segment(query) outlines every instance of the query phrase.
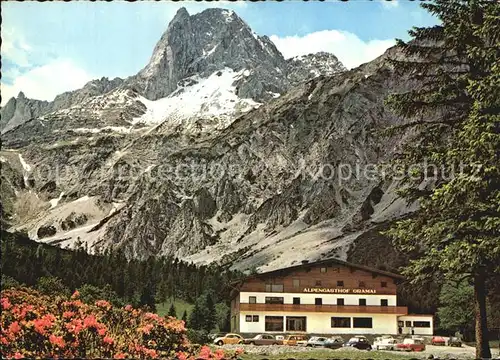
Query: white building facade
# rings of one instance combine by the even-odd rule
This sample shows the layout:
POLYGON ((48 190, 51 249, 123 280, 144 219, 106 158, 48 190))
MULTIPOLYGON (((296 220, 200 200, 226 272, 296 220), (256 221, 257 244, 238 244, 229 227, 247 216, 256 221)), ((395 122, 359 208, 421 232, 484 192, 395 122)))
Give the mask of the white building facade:
POLYGON ((351 264, 334 259, 316 263, 306 264, 276 271, 255 275, 244 280, 235 287, 231 308, 231 331, 244 334, 267 333, 281 334, 290 333, 331 334, 391 334, 433 335, 433 315, 408 315, 407 307, 397 305, 396 284, 401 277, 395 274, 351 264))

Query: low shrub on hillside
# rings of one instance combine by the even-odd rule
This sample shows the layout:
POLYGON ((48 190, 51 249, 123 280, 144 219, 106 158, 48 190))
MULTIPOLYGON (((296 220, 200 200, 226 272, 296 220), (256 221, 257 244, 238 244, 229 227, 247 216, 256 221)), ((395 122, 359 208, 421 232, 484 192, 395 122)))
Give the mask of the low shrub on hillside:
POLYGON ((238 355, 227 356, 220 349, 213 354, 209 347, 194 348, 189 343, 183 321, 170 317, 164 317, 127 306, 121 308, 113 307, 108 301, 100 300, 92 304, 86 304, 81 301, 77 292, 69 298, 43 295, 36 291, 28 288, 18 288, 3 291, 1 295, 1 316, 0 351, 2 358, 42 357, 47 358, 163 358, 184 360, 189 359, 221 359, 234 357, 238 355))

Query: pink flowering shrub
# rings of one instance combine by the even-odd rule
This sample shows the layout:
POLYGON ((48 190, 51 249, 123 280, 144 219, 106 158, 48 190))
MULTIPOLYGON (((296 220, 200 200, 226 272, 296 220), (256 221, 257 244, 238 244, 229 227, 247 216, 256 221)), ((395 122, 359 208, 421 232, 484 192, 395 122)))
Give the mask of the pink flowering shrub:
POLYGON ((213 352, 206 345, 197 351, 188 342, 183 321, 170 317, 163 317, 134 308, 129 305, 122 308, 116 308, 106 301, 100 300, 93 304, 86 304, 79 300, 78 292, 70 298, 44 296, 32 289, 23 288, 3 291, 0 298, 1 314, 0 352, 2 358, 21 358, 25 357, 62 358, 161 358, 189 360, 200 359, 227 359, 236 358, 240 351, 229 356, 220 350, 213 352))

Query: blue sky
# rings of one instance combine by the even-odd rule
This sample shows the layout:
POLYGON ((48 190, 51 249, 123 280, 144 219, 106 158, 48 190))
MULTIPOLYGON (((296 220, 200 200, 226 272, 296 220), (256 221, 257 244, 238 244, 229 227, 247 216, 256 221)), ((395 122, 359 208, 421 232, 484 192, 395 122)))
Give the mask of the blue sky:
POLYGON ((146 65, 154 47, 179 7, 185 6, 190 14, 215 6, 231 9, 244 19, 257 34, 270 36, 282 53, 287 57, 318 51, 331 51, 348 67, 353 67, 376 57, 392 45, 395 37, 407 39, 406 31, 411 27, 434 24, 436 20, 418 6, 419 1, 398 0, 390 2, 382 0, 353 0, 346 2, 333 0, 329 2, 301 2, 297 1, 267 2, 154 2, 145 1, 132 3, 120 2, 2 2, 2 104, 21 90, 29 97, 51 101, 58 93, 79 88, 93 78, 133 75, 146 65))

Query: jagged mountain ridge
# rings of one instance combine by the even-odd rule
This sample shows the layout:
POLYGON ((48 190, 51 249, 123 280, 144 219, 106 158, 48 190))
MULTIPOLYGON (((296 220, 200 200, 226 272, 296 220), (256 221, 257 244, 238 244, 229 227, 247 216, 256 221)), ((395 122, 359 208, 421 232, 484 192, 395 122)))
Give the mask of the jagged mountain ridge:
MULTIPOLYGON (((12 151, 2 152, 2 161, 17 169, 24 182, 11 182, 13 189, 31 206, 23 220, 13 213, 14 228, 28 231, 30 236, 44 242, 72 247, 81 240, 92 251, 110 246, 123 248, 129 256, 144 257, 151 255, 173 254, 197 262, 229 262, 242 269, 258 266, 269 269, 298 262, 305 258, 312 259, 335 255, 344 257, 351 243, 375 224, 389 220, 409 210, 395 197, 392 183, 353 177, 341 182, 316 177, 318 169, 325 165, 378 163, 389 157, 401 139, 380 139, 373 130, 398 122, 383 106, 383 99, 389 92, 405 89, 409 82, 396 76, 383 57, 352 71, 339 73, 333 56, 319 54, 327 60, 326 70, 336 76, 318 76, 314 72, 315 56, 308 56, 283 62, 284 69, 299 68, 303 74, 293 79, 289 77, 291 70, 285 70, 283 80, 295 84, 291 90, 241 114, 217 128, 218 118, 194 117, 188 122, 171 115, 163 121, 145 123, 137 120, 147 116, 159 102, 168 103, 172 98, 149 100, 143 90, 154 85, 131 86, 132 78, 109 92, 27 122, 3 134, 3 144, 12 151), (71 169, 65 174, 37 174, 37 168, 71 169), (297 81, 301 78, 314 77, 306 83, 297 81), (199 131, 204 128, 217 129, 213 131, 199 131)), ((254 69, 226 67, 207 71, 208 77, 192 74, 179 82, 187 82, 170 94, 177 96, 201 87, 209 79, 235 75, 234 80, 244 83, 254 69)), ((164 54, 158 45, 154 53, 164 54)), ((175 24, 166 31, 177 28, 175 24)))
MULTIPOLYGON (((343 66, 332 54, 322 66, 324 54, 319 54, 314 67, 306 73, 300 66, 301 62, 294 62, 295 66, 286 61, 267 36, 257 36, 247 24, 232 11, 221 9, 208 9, 200 13, 190 16, 185 8, 180 8, 156 45, 149 63, 137 74, 125 79, 116 78, 112 80, 105 78, 89 82, 81 89, 59 95, 51 102, 26 99, 12 99, 1 111, 1 128, 3 133, 21 124, 27 120, 86 103, 94 97, 100 96, 116 91, 123 93, 124 89, 132 90, 145 98, 140 100, 147 108, 155 107, 151 112, 163 112, 163 116, 152 122, 158 122, 169 116, 180 118, 203 117, 225 115, 232 117, 261 103, 279 96, 292 86, 311 78, 311 74, 319 75, 345 71, 343 66), (231 72, 228 79, 221 84, 213 81, 207 85, 213 92, 194 90, 189 96, 210 98, 203 101, 204 109, 197 108, 190 111, 182 111, 186 105, 172 106, 153 102, 168 97, 173 99, 170 103, 184 103, 176 94, 192 90, 195 85, 201 84, 210 78, 214 79, 221 71, 225 74, 231 72), (217 109, 210 112, 210 107, 217 109)), ((151 116, 146 116, 146 121, 151 121, 151 116)), ((315 58, 316 54, 310 54, 309 58, 315 58)))

